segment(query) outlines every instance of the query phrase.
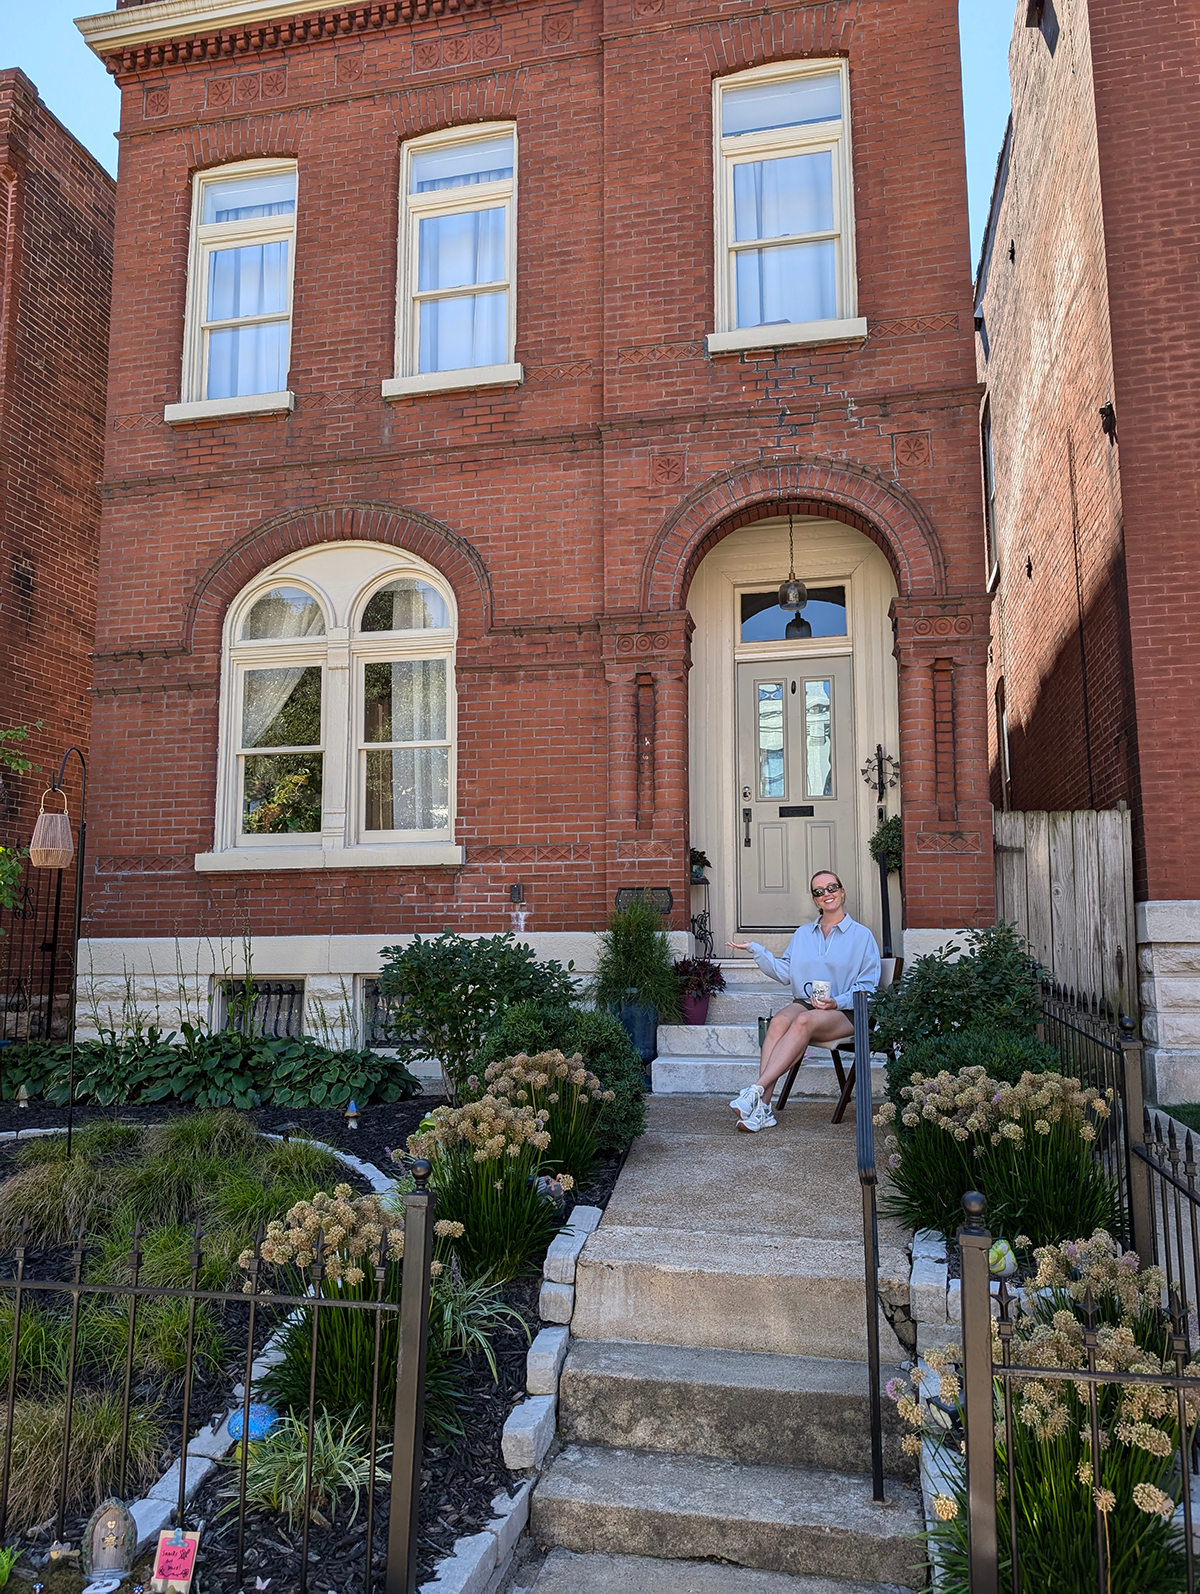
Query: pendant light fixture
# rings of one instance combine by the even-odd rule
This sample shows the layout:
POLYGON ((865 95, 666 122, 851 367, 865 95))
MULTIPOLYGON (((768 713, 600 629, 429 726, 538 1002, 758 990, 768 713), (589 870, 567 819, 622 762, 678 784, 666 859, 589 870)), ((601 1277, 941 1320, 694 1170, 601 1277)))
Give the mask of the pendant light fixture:
POLYGON ((794 568, 794 544, 792 515, 789 511, 788 521, 789 529, 789 576, 780 586, 778 596, 778 604, 781 609, 799 611, 805 607, 807 600, 807 591, 804 582, 797 578, 794 568))
POLYGON ((794 536, 792 515, 789 511, 788 521, 789 529, 789 574, 787 580, 780 585, 778 596, 778 604, 781 609, 797 611, 785 628, 785 638, 790 640, 811 638, 812 632, 811 624, 800 616, 799 611, 803 610, 807 602, 807 590, 804 582, 797 578, 794 568, 794 536))

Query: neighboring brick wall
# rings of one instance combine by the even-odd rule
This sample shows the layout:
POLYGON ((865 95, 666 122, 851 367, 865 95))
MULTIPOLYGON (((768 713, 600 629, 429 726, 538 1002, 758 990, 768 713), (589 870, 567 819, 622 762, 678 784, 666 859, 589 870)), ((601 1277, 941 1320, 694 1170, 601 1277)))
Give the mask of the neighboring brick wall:
MULTIPOLYGON (((1195 239, 1200 231, 1193 134, 1200 105, 1200 38, 1196 21, 1165 0, 1139 9, 1132 30, 1128 8, 1100 0, 1054 0, 1052 24, 1027 29, 1019 7, 1010 56, 1014 119, 1006 180, 995 205, 981 301, 989 347, 977 340, 980 375, 988 385, 994 434, 1000 555, 989 688, 1004 680, 1010 737, 1014 809, 1106 808, 1124 799, 1133 809, 1136 889, 1140 898, 1200 899, 1200 862, 1192 845, 1186 774, 1194 756, 1200 653, 1200 569, 1195 550, 1200 508, 1192 440, 1200 397, 1200 339, 1194 318, 1195 239), (1106 438, 1098 411, 1113 402, 1119 440, 1106 438)), ((1001 801, 996 718, 990 732, 993 798, 1001 801)))
POLYGON ((1200 112, 1200 19, 1194 6, 1149 0, 1132 12, 1114 0, 1091 0, 1092 50, 1112 338, 1141 780, 1140 812, 1143 852, 1138 893, 1152 900, 1200 898, 1200 870, 1190 778, 1196 755, 1200 669, 1200 484, 1195 443, 1200 405, 1200 329, 1196 314, 1197 240, 1200 236, 1196 133, 1200 112))
MULTIPOLYGON (((0 807, 0 841, 28 840, 41 787, 56 773, 60 754, 71 742, 89 748, 91 670, 102 465, 115 184, 112 178, 40 103, 35 86, 18 70, 0 71, 0 680, 0 727, 43 720, 45 727, 22 748, 40 765, 44 778, 4 776, 0 807)), ((70 774, 73 816, 78 818, 78 775, 70 774)))
MULTIPOLYGON (((119 63, 124 96, 96 696, 97 748, 91 936, 190 933, 247 926, 263 933, 501 927, 510 880, 524 880, 534 928, 593 929, 621 884, 668 884, 687 901, 686 587, 699 543, 789 504, 869 525, 898 570, 908 923, 936 927, 989 920, 994 910, 984 741, 987 626, 955 0, 769 6, 753 15, 694 22, 670 0, 574 4, 513 4, 285 48, 251 29, 237 59, 164 65, 161 49, 119 63), (212 846, 220 621, 231 593, 222 562, 238 545, 239 584, 280 554, 273 526, 353 503, 386 507, 391 536, 443 568, 459 592, 459 824, 463 869, 350 872, 334 877, 194 874, 191 856, 212 846), (872 326, 867 344, 705 358, 703 336, 713 329, 711 78, 774 59, 844 53, 851 64, 860 309, 872 326), (429 395, 388 407, 378 386, 392 372, 399 142, 437 127, 513 117, 520 142, 517 267, 519 391, 429 395), (255 153, 296 156, 300 166, 290 418, 168 429, 162 407, 178 400, 192 171, 255 153), (958 749, 940 760, 943 802, 921 756, 936 660, 948 661, 958 749), (655 702, 654 809, 639 812, 634 710, 636 676, 651 680, 655 702), (707 507, 679 538, 680 580, 656 558, 699 497, 707 507), (449 545, 429 541, 431 521, 474 550, 487 592, 449 545), (843 466, 857 472, 862 508, 847 509, 834 488, 843 466)), ((385 535, 368 511, 328 535, 385 535)))
MULTIPOLYGON (((1012 773, 1011 806, 1017 810, 1107 808, 1136 794, 1136 744, 1127 666, 1128 636, 1122 554, 1121 504, 1116 451, 1104 435, 1098 411, 1113 396, 1099 175, 1097 167, 1086 0, 1055 0, 1058 36, 1052 53, 1045 34, 1018 17, 1009 54, 1014 109, 1006 179, 992 222, 982 301, 988 351, 977 338, 981 376, 988 384, 994 446, 999 557, 989 684, 994 705, 997 682, 1004 681, 1012 773)), ((1001 803, 997 718, 993 710, 990 731, 994 802, 1001 803)))

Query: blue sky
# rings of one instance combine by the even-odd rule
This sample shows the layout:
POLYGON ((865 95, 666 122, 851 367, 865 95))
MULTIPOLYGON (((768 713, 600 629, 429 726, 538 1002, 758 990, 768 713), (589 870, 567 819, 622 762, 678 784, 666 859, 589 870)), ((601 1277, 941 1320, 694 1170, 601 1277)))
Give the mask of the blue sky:
MULTIPOLYGON (((2 66, 19 66, 34 80, 46 104, 109 169, 116 172, 116 145, 113 135, 118 116, 118 94, 106 72, 84 44, 71 19, 82 11, 79 0, 42 0, 36 5, 8 2, 0 58, 2 66)), ((1009 107, 1007 53, 1013 18, 1013 0, 959 0, 966 116, 966 136, 973 268, 984 226, 996 161, 1009 107)), ((110 9, 97 1, 96 10, 110 9)))

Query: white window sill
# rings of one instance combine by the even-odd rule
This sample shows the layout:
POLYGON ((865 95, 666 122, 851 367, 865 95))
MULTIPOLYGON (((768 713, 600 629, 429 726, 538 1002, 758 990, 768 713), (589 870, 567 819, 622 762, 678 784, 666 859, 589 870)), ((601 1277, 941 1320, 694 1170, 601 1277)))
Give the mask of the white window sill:
POLYGON ((711 334, 706 337, 706 347, 709 355, 754 349, 866 339, 868 329, 865 317, 805 323, 782 323, 711 334))
POLYGON ((195 855, 194 865, 196 872, 274 872, 286 870, 341 870, 355 868, 396 868, 461 865, 464 861, 464 847, 449 842, 432 840, 397 844, 386 847, 362 846, 326 849, 319 846, 249 847, 195 855))
POLYGON ((169 425, 183 425, 198 421, 291 413, 295 406, 295 398, 291 390, 265 394, 249 395, 224 399, 214 399, 169 405, 164 408, 164 421, 169 425))
POLYGON ((385 401, 436 392, 458 390, 489 386, 514 386, 523 383, 523 366, 519 363, 512 363, 422 374, 414 376, 388 379, 382 383, 382 395, 385 401))

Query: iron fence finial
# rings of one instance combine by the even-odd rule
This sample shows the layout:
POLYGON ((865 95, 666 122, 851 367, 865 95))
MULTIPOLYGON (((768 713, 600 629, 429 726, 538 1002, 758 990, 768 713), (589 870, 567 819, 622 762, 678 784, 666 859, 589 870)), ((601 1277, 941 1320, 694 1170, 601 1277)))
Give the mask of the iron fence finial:
POLYGON ((411 1173, 418 1190, 424 1190, 432 1173, 432 1165, 427 1159, 416 1159, 411 1166, 411 1173))

